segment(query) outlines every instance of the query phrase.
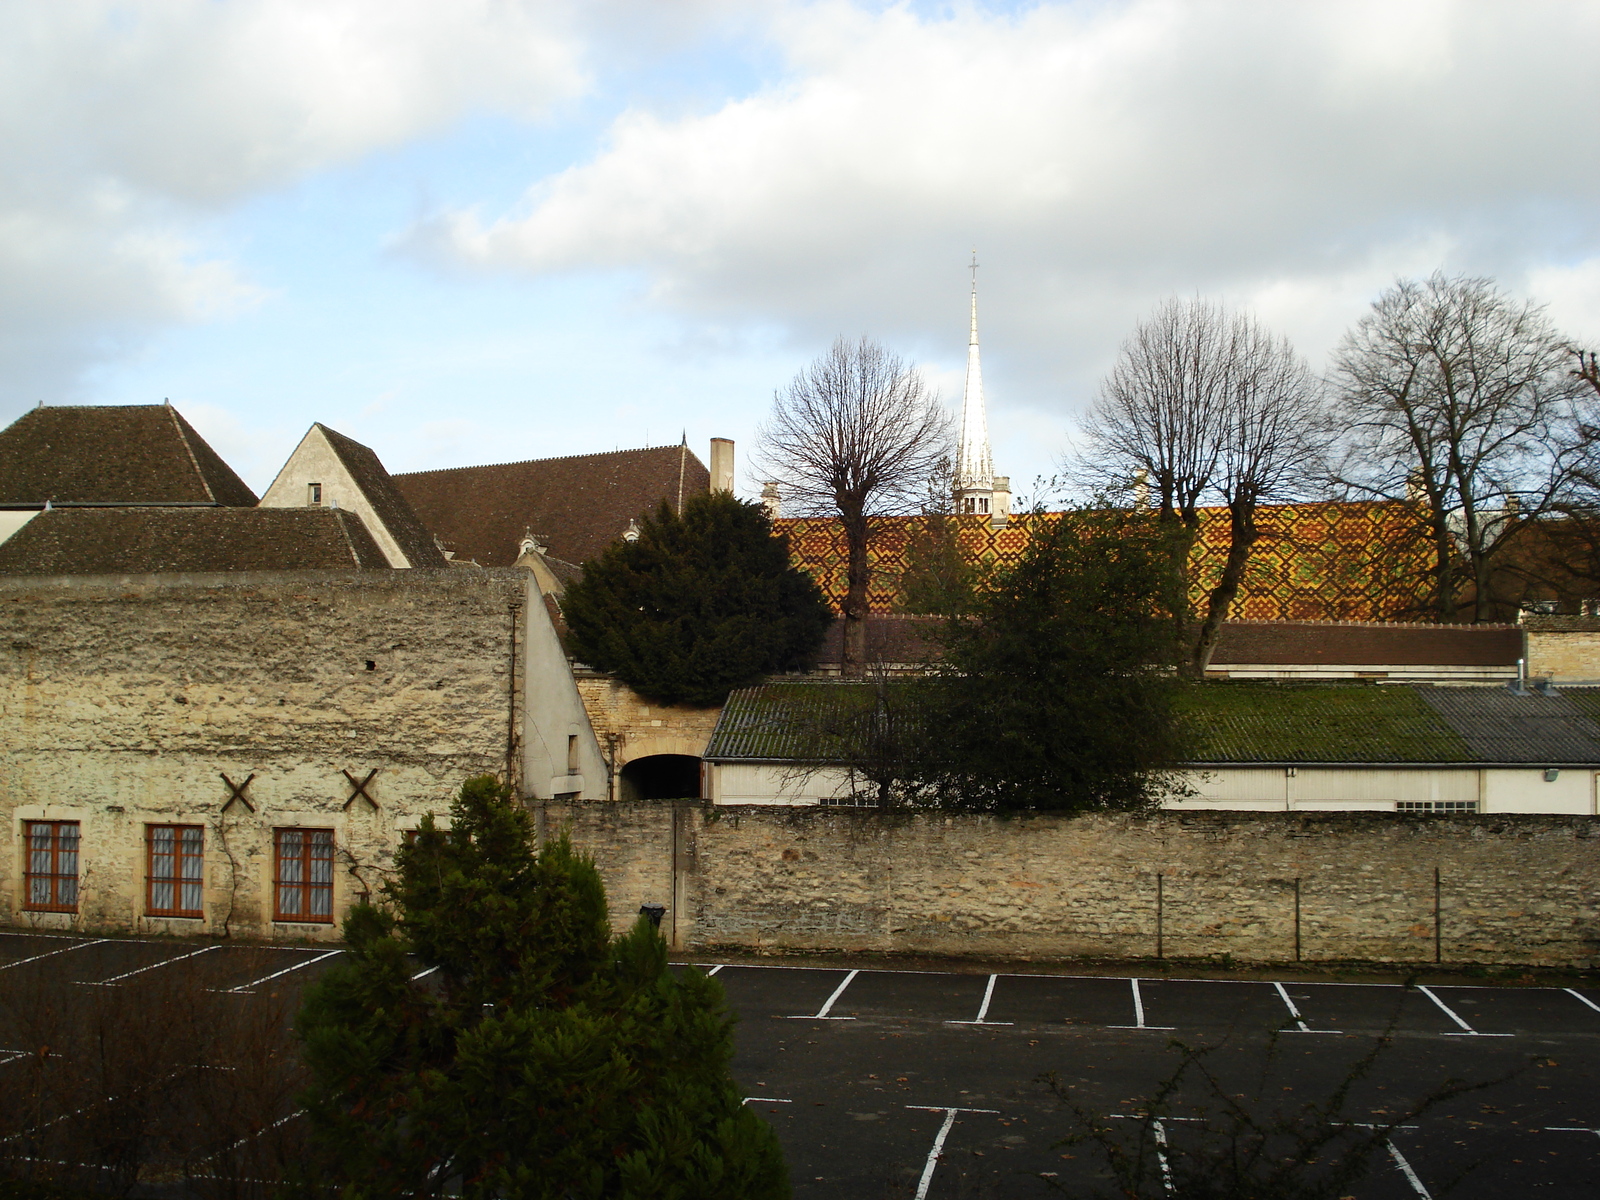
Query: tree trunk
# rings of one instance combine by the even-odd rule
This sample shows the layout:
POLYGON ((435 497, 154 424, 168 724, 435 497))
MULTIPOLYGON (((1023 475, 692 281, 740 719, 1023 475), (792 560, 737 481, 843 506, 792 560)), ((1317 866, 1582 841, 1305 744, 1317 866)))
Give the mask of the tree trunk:
POLYGON ((1190 616, 1188 598, 1188 564, 1192 549, 1199 535, 1199 512, 1193 508, 1176 509, 1164 500, 1159 513, 1159 521, 1168 534, 1170 558, 1176 592, 1172 613, 1175 653, 1180 654, 1189 637, 1190 616))
POLYGON ((1240 500, 1230 504, 1230 546, 1219 583, 1209 593, 1206 615, 1201 625, 1193 650, 1189 667, 1191 675, 1198 680, 1204 678, 1220 635, 1220 626, 1238 593, 1253 545, 1260 535, 1255 521, 1256 507, 1254 500, 1240 500))
POLYGON ((866 623, 869 613, 868 591, 870 580, 870 563, 868 555, 869 529, 868 520, 857 506, 852 513, 841 504, 842 520, 847 546, 847 591, 843 607, 842 672, 845 677, 861 678, 864 674, 866 663, 866 623))

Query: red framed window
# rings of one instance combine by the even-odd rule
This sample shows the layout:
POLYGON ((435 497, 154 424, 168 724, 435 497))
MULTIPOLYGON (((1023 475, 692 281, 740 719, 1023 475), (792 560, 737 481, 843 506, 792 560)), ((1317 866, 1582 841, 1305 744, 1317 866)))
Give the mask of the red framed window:
POLYGON ((203 828, 199 826, 149 825, 147 829, 147 914, 152 916, 203 917, 203 828))
POLYGON ((26 821, 24 829, 25 848, 24 909, 36 911, 77 912, 78 902, 80 826, 78 821, 26 821))
POLYGON ((332 901, 334 860, 334 831, 327 829, 280 828, 275 830, 274 920, 288 922, 333 923, 332 901))

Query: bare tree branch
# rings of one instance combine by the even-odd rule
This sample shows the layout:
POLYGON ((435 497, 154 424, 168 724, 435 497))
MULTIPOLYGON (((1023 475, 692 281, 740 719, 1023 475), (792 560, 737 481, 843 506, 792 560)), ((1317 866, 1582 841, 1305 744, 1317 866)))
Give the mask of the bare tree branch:
POLYGON ((758 430, 757 467, 781 485, 783 502, 805 515, 838 514, 844 528, 848 557, 843 660, 846 674, 860 675, 865 663, 864 623, 868 615, 870 521, 876 516, 917 511, 930 478, 951 453, 949 417, 914 367, 866 337, 853 341, 842 337, 776 394, 770 419, 758 430))

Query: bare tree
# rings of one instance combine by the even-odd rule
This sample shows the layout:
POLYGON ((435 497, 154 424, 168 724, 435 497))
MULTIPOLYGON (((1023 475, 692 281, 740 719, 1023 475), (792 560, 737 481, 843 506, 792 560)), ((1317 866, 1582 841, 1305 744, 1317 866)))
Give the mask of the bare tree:
MULTIPOLYGON (((1170 528, 1174 571, 1184 572, 1200 528, 1200 508, 1209 501, 1227 507, 1230 519, 1229 551, 1219 579, 1208 591, 1205 614, 1189 650, 1188 671, 1202 676, 1214 651, 1222 621, 1237 595, 1253 547, 1260 537, 1255 517, 1261 504, 1288 497, 1311 476, 1305 467, 1318 456, 1324 425, 1320 390, 1306 366, 1285 339, 1270 334, 1249 314, 1231 314, 1213 301, 1171 299, 1135 328, 1085 422, 1094 451, 1087 464, 1089 476, 1110 489, 1147 491, 1162 523, 1170 528)), ((1191 614, 1179 611, 1175 618, 1186 627, 1191 614)))
POLYGON ((1485 621, 1495 617, 1492 578, 1496 560, 1525 523, 1557 510, 1570 488, 1587 439, 1576 410, 1584 376, 1569 369, 1571 350, 1535 303, 1511 300, 1490 279, 1436 274, 1425 280, 1401 280, 1381 295, 1336 351, 1333 374, 1339 393, 1338 419, 1347 434, 1334 479, 1353 495, 1418 503, 1433 546, 1434 608, 1441 621, 1459 619, 1458 572, 1462 565, 1473 592, 1472 620, 1485 621))
POLYGON ((915 368, 871 339, 840 339, 775 395, 771 416, 759 431, 759 466, 782 485, 784 499, 802 513, 839 515, 847 546, 847 592, 844 602, 844 673, 860 676, 866 663, 865 635, 870 577, 869 541, 874 517, 916 510, 929 478, 951 453, 948 416, 915 368))

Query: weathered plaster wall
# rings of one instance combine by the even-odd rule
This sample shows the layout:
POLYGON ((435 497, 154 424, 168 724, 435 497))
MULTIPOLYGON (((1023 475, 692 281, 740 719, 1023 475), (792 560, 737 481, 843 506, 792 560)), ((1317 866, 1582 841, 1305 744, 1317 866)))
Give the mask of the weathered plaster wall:
MULTIPOLYGON (((0 581, 0 920, 42 926, 323 938, 335 935, 336 926, 273 924, 271 898, 272 828, 297 825, 334 829, 339 855, 334 912, 379 882, 401 833, 428 812, 443 813, 463 778, 506 770, 509 739, 537 773, 536 792, 552 781, 544 745, 557 740, 564 771, 567 729, 585 720, 563 660, 552 675, 538 623, 549 626, 543 605, 528 602, 526 572, 454 570, 0 581), (168 822, 206 826, 204 920, 144 917, 145 825, 168 822), (82 821, 81 905, 77 915, 22 912, 22 821, 46 818, 82 821), (534 696, 512 711, 512 622, 519 628, 517 673, 534 696), (372 806, 353 796, 345 771, 362 781, 373 768, 372 806), (240 783, 254 775, 245 794, 255 811, 230 800, 223 773, 240 783), (535 717, 560 727, 546 734, 533 726, 535 717)), ((591 737, 582 765, 602 771, 591 737)))
POLYGON ((1240 961, 1293 961, 1298 887, 1300 957, 1305 960, 1435 961, 1435 870, 1439 880, 1437 951, 1444 962, 1600 964, 1600 818, 1532 816, 1410 818, 1378 813, 1159 813, 1151 816, 997 817, 968 814, 896 814, 864 809, 732 807, 681 803, 544 805, 543 827, 568 826, 577 844, 593 852, 606 879, 617 926, 632 922, 640 904, 672 893, 677 904, 667 923, 683 950, 862 950, 1023 958, 1086 956, 1155 957, 1190 957, 1229 955, 1240 961))
POLYGON ((594 672, 579 672, 575 680, 593 728, 614 774, 636 759, 659 754, 702 756, 720 715, 721 706, 706 708, 660 704, 645 698, 614 677, 594 672))

